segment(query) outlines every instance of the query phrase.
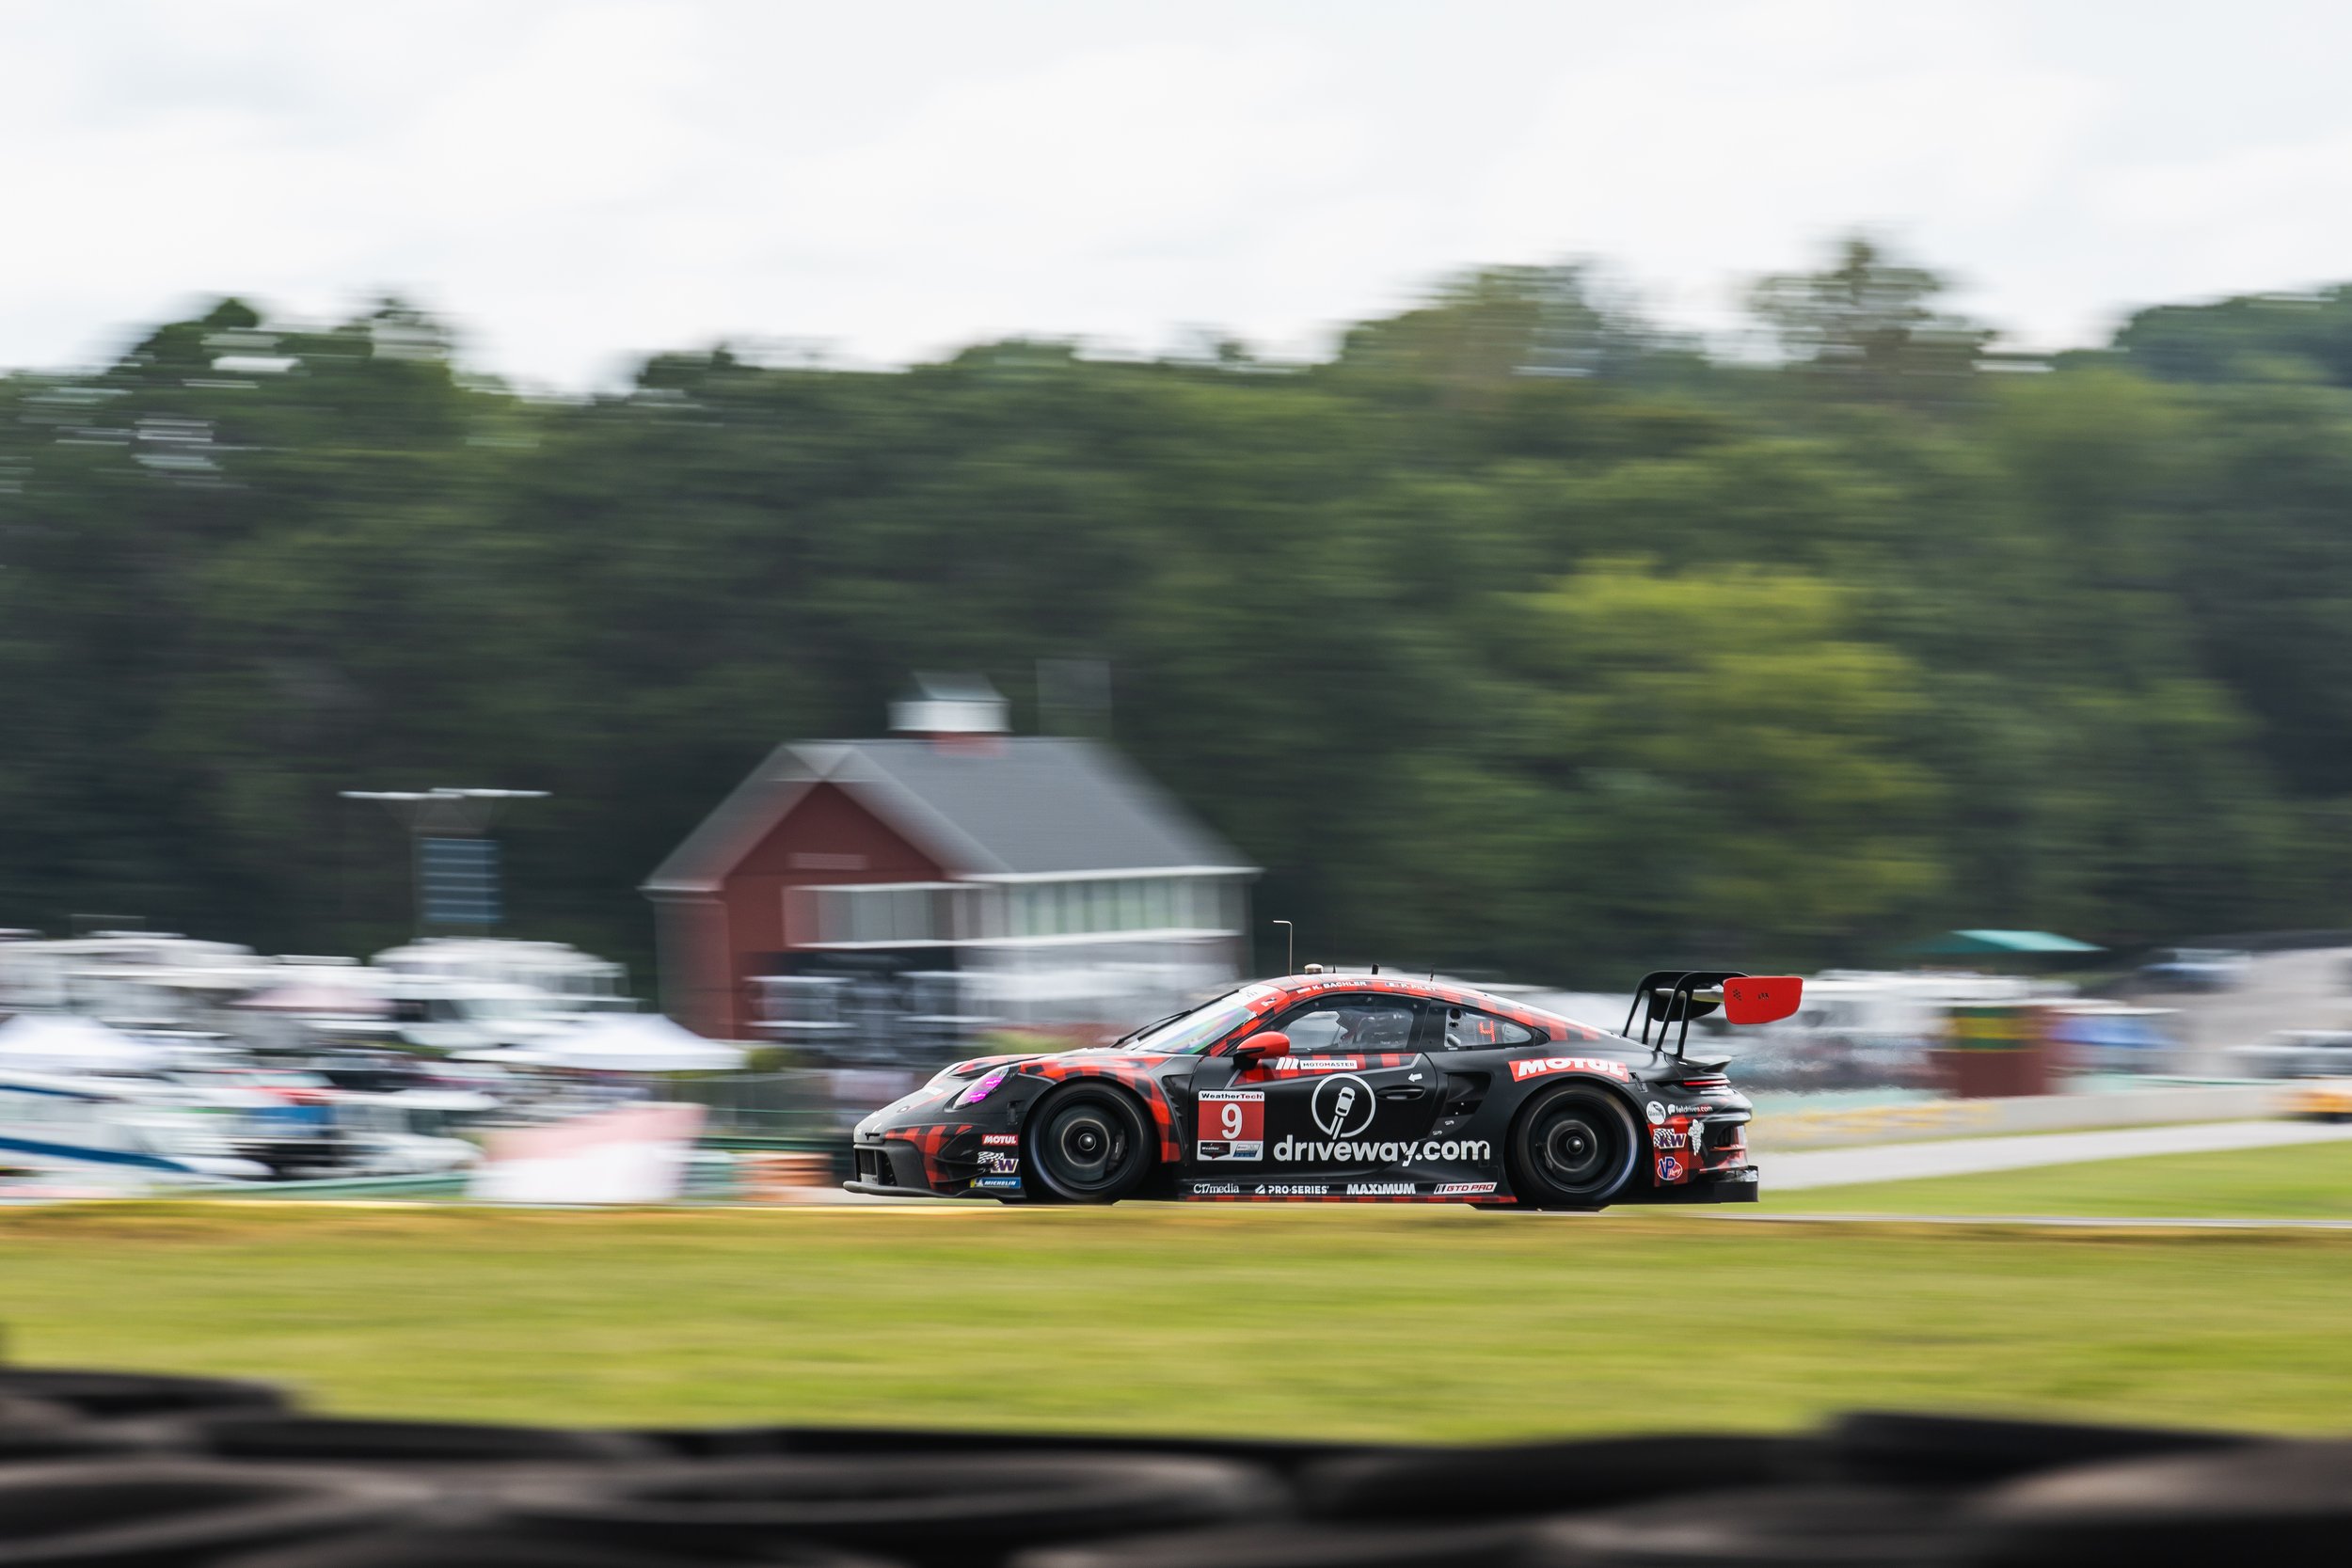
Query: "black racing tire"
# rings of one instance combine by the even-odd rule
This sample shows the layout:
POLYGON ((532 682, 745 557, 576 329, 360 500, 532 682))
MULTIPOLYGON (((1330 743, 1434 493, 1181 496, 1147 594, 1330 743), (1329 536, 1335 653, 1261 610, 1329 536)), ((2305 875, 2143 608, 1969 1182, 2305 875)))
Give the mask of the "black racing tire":
MULTIPOLYGON (((1786 1484, 1754 1489, 1698 1490, 1632 1505, 1557 1517, 1539 1526, 1523 1562, 1530 1568, 1591 1568, 1597 1564, 1724 1568, 1825 1568, 1829 1565, 1980 1562, 1953 1553, 1952 1524, 1958 1495, 1945 1488, 1894 1488, 1825 1484, 1786 1484)), ((2079 1562, 2118 1560, 2087 1555, 2079 1562)))
POLYGON ((125 1372, 92 1369, 0 1367, 0 1396, 29 1398, 65 1406, 86 1417, 101 1418, 130 1418, 224 1409, 283 1409, 289 1402, 284 1391, 271 1385, 243 1380, 158 1373, 125 1372))
POLYGON ((1568 1084, 1543 1094, 1523 1109, 1513 1124, 1506 1149, 1514 1187, 1522 1200, 1537 1208, 1556 1210, 1598 1210, 1619 1199, 1633 1183, 1642 1166, 1639 1125, 1627 1102, 1606 1089, 1568 1084))
POLYGON ((1340 1441, 1123 1433, 834 1426, 776 1426, 675 1432, 659 1435, 675 1453, 715 1458, 789 1454, 836 1458, 870 1454, 898 1457, 925 1452, 1009 1454, 1082 1452, 1215 1459, 1254 1465, 1287 1477, 1337 1459, 1391 1449, 1340 1441))
POLYGON ((46 1401, 0 1394, 0 1465, 40 1460, 56 1460, 151 1450, 161 1446, 157 1440, 138 1431, 138 1423, 90 1420, 69 1406, 46 1401))
POLYGON ((233 1411, 144 1423, 169 1449, 238 1462, 368 1464, 386 1466, 453 1465, 470 1466, 502 1464, 613 1464, 648 1462, 664 1456, 660 1446, 647 1439, 615 1432, 498 1424, 335 1417, 294 1412, 233 1411))
POLYGON ((1017 1560, 1019 1568, 1198 1568, 1206 1563, 1221 1568, 1525 1568, 1531 1530, 1525 1524, 1481 1523, 1411 1527, 1276 1522, 1176 1533, 1133 1536, 1025 1553, 1017 1560))
MULTIPOLYGON (((493 1524, 368 1532, 231 1559, 215 1568, 706 1568, 705 1560, 674 1552, 611 1546, 595 1542, 531 1534, 521 1528, 493 1524)), ((757 1568, 892 1568, 888 1563, 822 1546, 804 1544, 765 1547, 757 1560, 757 1568)))
POLYGON ((1886 1485, 1987 1485, 2071 1465, 2238 1447, 2251 1439, 2233 1433, 1902 1412, 1862 1411, 1842 1415, 1832 1423, 1821 1443, 1833 1473, 1839 1481, 1886 1485))
POLYGON ((14 1568, 165 1568, 211 1563, 232 1553, 414 1523, 429 1514, 440 1502, 440 1490, 425 1482, 357 1467, 230 1465, 173 1459, 116 1459, 80 1463, 21 1465, 0 1468, 0 1560, 14 1568))
POLYGON ((1766 1486, 1810 1476, 1818 1466, 1819 1445, 1809 1438, 1715 1433, 1664 1433, 1445 1449, 1407 1449, 1341 1455, 1306 1466, 1295 1482, 1309 1517, 1355 1523, 1375 1521, 1485 1521, 1617 1506, 1694 1491, 1766 1486))
POLYGON ((738 1561, 778 1547, 817 1544, 943 1568, 995 1563, 1025 1548, 1147 1531, 1205 1527, 1279 1515, 1289 1495, 1273 1475, 1253 1465, 1163 1454, 1097 1454, 1069 1451, 989 1455, 918 1450, 896 1455, 800 1456, 706 1460, 543 1478, 504 1488, 495 1502, 505 1521, 528 1529, 629 1549, 738 1561))
POLYGON ((2081 1564, 2293 1563, 2342 1560, 2344 1543, 2352 1533, 2352 1441, 2253 1441, 2238 1447, 2060 1467, 1975 1494, 1965 1513, 1976 1538, 1967 1561, 2007 1568, 2072 1568, 2081 1564))
POLYGON ((1052 1200, 1082 1204, 1108 1204, 1136 1194, 1152 1169, 1157 1151, 1148 1115, 1131 1094, 1100 1084, 1083 1084, 1056 1091, 1038 1104, 1025 1123, 1024 1154, 1030 1191, 1052 1200))

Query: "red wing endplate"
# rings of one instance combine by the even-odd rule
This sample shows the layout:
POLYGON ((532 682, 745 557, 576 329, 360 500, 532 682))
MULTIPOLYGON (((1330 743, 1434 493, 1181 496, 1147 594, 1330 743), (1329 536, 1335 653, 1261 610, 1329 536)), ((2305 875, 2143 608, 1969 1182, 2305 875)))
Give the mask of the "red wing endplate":
POLYGON ((1723 985, 1724 1018, 1729 1023, 1740 1025, 1766 1023, 1790 1017, 1802 1003, 1803 980, 1798 976, 1743 975, 1726 979, 1723 985))

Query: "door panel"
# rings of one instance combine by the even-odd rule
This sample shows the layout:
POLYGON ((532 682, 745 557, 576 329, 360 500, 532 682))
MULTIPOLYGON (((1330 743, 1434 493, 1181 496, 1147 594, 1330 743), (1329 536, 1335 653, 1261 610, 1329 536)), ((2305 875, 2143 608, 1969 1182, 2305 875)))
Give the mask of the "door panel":
POLYGON ((1442 1076, 1413 1045, 1422 1010, 1415 999, 1381 994, 1340 994, 1301 1004, 1265 1026, 1291 1035, 1295 1053, 1244 1068, 1229 1056, 1208 1059, 1194 1083, 1192 1141, 1186 1151, 1190 1177, 1212 1181, 1245 1180, 1247 1196, 1342 1196, 1333 1183, 1397 1171, 1408 1164, 1432 1127, 1441 1099, 1442 1076))

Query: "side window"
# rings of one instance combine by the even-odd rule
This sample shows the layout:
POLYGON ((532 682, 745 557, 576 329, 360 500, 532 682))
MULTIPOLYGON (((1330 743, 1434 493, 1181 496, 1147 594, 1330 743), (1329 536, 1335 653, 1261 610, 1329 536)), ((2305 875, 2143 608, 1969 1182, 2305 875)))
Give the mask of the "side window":
POLYGON ((1437 1048, 1446 1050, 1484 1050, 1513 1047, 1531 1043, 1544 1037, 1526 1025, 1470 1008, 1454 1006, 1444 1008, 1437 1048))
POLYGON ((1352 1052, 1404 1052, 1411 1049, 1418 1006, 1411 998, 1381 995, 1342 994, 1318 998, 1295 1008, 1270 1026, 1289 1036, 1296 1055, 1343 1054, 1352 1052))

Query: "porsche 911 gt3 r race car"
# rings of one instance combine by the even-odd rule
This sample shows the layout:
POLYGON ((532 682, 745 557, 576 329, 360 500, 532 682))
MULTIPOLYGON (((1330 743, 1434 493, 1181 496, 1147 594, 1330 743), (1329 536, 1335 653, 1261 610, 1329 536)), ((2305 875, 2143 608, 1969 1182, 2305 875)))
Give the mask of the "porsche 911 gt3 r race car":
POLYGON ((1621 1035, 1476 990, 1389 975, 1306 974, 1248 985, 1105 1047, 961 1061, 856 1127, 851 1192, 1099 1204, 1132 1196, 1187 1200, 1431 1201, 1588 1211, 1621 1202, 1754 1202, 1758 1182, 1744 1142, 1752 1106, 1725 1079, 1726 1058, 1688 1055, 1689 1022, 1721 1008, 1732 1023, 1770 1022, 1794 1012, 1802 992, 1798 978, 1710 971, 1653 974, 1640 987, 1621 1035))

